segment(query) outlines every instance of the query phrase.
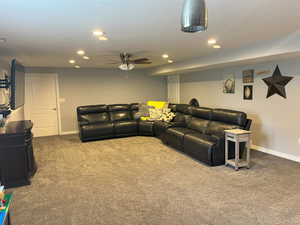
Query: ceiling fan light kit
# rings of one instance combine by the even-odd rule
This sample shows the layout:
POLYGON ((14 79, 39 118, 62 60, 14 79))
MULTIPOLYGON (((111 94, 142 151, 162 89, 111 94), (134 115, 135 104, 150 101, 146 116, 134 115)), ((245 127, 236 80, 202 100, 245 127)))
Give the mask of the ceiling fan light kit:
POLYGON ((122 70, 125 71, 129 71, 134 69, 135 67, 135 65, 133 64, 122 64, 118 67, 122 70))
POLYGON ((119 69, 126 71, 130 71, 130 70, 134 69, 136 64, 151 64, 152 62, 147 58, 130 59, 132 58, 132 54, 131 54, 124 52, 120 54, 121 64, 119 67, 119 69))
POLYGON ((206 31, 208 26, 208 14, 206 6, 205 0, 185 0, 183 7, 181 18, 181 29, 183 32, 192 33, 204 31, 206 31))

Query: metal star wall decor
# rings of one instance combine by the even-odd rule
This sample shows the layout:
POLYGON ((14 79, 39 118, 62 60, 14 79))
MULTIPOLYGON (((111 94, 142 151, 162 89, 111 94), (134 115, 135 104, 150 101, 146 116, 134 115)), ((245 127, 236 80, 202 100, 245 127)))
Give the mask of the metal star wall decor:
POLYGON ((271 97, 272 95, 277 94, 285 98, 287 98, 286 95, 285 86, 294 78, 292 77, 286 76, 282 76, 281 72, 278 66, 278 64, 272 76, 273 77, 264 78, 263 81, 268 85, 268 89, 267 98, 271 97))

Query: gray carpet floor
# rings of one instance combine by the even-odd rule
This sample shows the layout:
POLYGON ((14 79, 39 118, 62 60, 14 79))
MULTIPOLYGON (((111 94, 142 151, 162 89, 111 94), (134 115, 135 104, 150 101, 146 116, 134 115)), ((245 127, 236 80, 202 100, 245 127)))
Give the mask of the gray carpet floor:
POLYGON ((220 167, 208 167, 162 144, 158 139, 149 137, 135 137, 109 140, 86 143, 81 143, 76 135, 39 138, 34 138, 34 150, 39 168, 30 186, 13 189, 14 195, 12 214, 13 225, 184 225, 300 225, 300 164, 258 152, 252 152, 252 168, 235 172, 232 168, 220 167))

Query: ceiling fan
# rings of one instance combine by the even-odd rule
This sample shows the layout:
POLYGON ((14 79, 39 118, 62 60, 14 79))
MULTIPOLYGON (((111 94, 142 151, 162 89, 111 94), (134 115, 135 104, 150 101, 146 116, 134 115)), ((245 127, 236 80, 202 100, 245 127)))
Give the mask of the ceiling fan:
POLYGON ((124 52, 120 54, 121 64, 119 67, 121 70, 128 71, 134 69, 136 64, 149 64, 153 63, 147 58, 144 58, 132 59, 132 54, 131 54, 124 52))

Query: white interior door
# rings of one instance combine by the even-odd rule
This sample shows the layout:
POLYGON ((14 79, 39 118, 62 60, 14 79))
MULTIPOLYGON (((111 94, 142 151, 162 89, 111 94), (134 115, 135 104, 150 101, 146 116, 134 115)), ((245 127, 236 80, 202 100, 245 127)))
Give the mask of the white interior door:
POLYGON ((173 103, 180 103, 180 76, 178 75, 170 75, 172 76, 168 76, 168 102, 173 103))
POLYGON ((34 125, 33 128, 33 132, 35 136, 44 136, 59 135, 59 123, 57 95, 57 74, 33 74, 26 74, 25 79, 25 118, 32 121, 34 125))

